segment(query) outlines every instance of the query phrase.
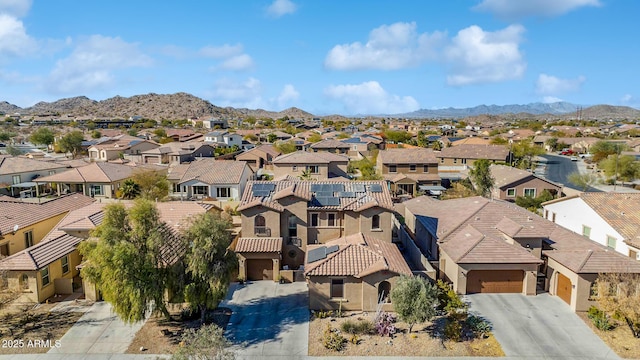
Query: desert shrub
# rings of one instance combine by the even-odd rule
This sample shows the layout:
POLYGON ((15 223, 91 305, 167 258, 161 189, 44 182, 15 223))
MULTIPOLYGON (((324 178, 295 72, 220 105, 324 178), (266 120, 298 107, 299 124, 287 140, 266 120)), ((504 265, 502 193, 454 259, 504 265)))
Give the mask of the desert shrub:
POLYGON ((180 312, 180 320, 183 321, 188 321, 198 319, 200 318, 200 314, 198 310, 190 307, 185 307, 187 308, 183 308, 180 312))
POLYGON ((382 312, 377 318, 375 322, 375 328, 377 332, 380 336, 391 336, 396 333, 395 321, 396 323, 396 318, 393 314, 382 312))
POLYGON ((327 318, 333 316, 333 311, 329 310, 330 311, 325 311, 321 310, 313 313, 315 318, 322 319, 327 318))
POLYGON ((334 329, 333 330, 329 324, 324 332, 322 339, 323 346, 328 349, 336 351, 340 351, 344 349, 344 345, 347 340, 334 329))
POLYGON ((454 317, 447 316, 445 323, 444 330, 443 332, 445 339, 457 342, 461 341, 462 337, 462 327, 460 321, 454 317))
POLYGON ((439 306, 440 309, 446 311, 449 316, 454 316, 460 319, 466 318, 468 306, 462 299, 460 295, 456 293, 450 285, 439 279, 436 284, 439 290, 438 294, 439 306))
POLYGON ((374 331, 374 327, 372 322, 368 320, 352 321, 354 320, 345 320, 341 325, 341 330, 346 333, 363 335, 372 333, 374 331))
POLYGON ((613 324, 609 320, 605 312, 601 310, 594 306, 591 306, 588 310, 587 315, 594 325, 594 326, 600 330, 605 331, 611 330, 613 328, 613 324))
POLYGON ((470 315, 466 320, 466 324, 469 329, 477 337, 483 337, 491 331, 491 327, 490 323, 480 317, 474 315, 470 315))

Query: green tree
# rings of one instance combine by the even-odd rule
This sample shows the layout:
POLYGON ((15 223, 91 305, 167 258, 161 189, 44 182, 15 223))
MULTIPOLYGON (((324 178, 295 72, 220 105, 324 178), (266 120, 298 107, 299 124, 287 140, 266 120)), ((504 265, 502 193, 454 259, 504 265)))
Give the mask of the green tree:
POLYGON ((69 133, 65 135, 59 140, 58 144, 60 151, 65 153, 70 152, 74 159, 82 150, 82 142, 84 141, 84 137, 81 131, 77 130, 69 133))
POLYGON ((236 257, 228 248, 232 240, 230 229, 233 225, 218 214, 204 213, 195 217, 183 236, 187 250, 186 257, 186 269, 191 281, 185 288, 185 299, 194 307, 199 308, 201 315, 201 320, 204 324, 206 311, 217 307, 219 303, 226 295, 232 270, 236 268, 236 257))
POLYGON ((43 145, 48 146, 54 143, 55 137, 54 132, 50 128, 46 127, 40 127, 33 132, 30 137, 31 142, 36 145, 43 145))
POLYGON ((275 144, 274 143, 274 147, 283 154, 293 153, 293 152, 297 151, 296 144, 292 141, 285 141, 275 144))
POLYGON ((91 134, 91 137, 94 139, 99 139, 102 135, 102 133, 98 130, 93 130, 91 134))
POLYGON ((540 195, 536 197, 526 196, 520 196, 516 197, 515 202, 518 206, 525 208, 530 211, 536 213, 538 209, 542 208, 542 203, 549 201, 554 199, 554 196, 548 190, 544 190, 540 195))
POLYGON ((336 139, 346 139, 352 137, 348 134, 343 132, 336 134, 336 139))
POLYGON ((411 332, 413 326, 417 323, 421 323, 430 320, 435 316, 438 303, 438 288, 420 277, 400 275, 402 276, 397 280, 395 288, 391 292, 391 298, 394 308, 400 319, 409 325, 409 332, 411 332))
POLYGON ((313 177, 311 173, 311 169, 307 168, 299 176, 298 175, 299 179, 307 181, 312 180, 313 180, 313 177))
POLYGON ((11 132, 6 132, 2 131, 4 132, 0 132, 0 141, 9 141, 12 137, 16 136, 16 134, 11 132))
POLYGON ((236 358, 234 353, 226 349, 231 345, 224 337, 224 330, 214 324, 201 326, 199 329, 186 329, 182 337, 181 345, 172 356, 170 360, 233 360, 236 358))
POLYGON ((432 145, 432 149, 435 151, 439 151, 442 150, 442 143, 440 141, 436 140, 437 141, 434 141, 432 145))
POLYGON ((315 133, 313 134, 307 138, 307 142, 308 141, 312 143, 316 143, 322 141, 322 136, 319 134, 315 133))
POLYGON ((267 135, 267 141, 270 143, 274 143, 277 139, 277 135, 273 133, 271 133, 267 135))
POLYGON ((412 138, 412 136, 409 132, 400 130, 388 130, 383 133, 383 134, 387 141, 390 141, 394 143, 405 143, 412 138))
POLYGON ((607 159, 609 155, 618 154, 622 151, 626 150, 626 145, 618 143, 602 140, 595 142, 589 149, 589 152, 593 155, 592 160, 593 162, 598 163, 602 160, 607 159))
POLYGON ((495 179, 492 177, 490 169, 491 162, 487 159, 480 159, 475 161, 472 169, 470 169, 469 173, 476 190, 479 195, 486 197, 490 195, 495 183, 495 179))
POLYGON ((519 168, 525 169, 529 169, 533 167, 533 157, 544 154, 545 153, 544 149, 538 146, 534 145, 531 140, 525 140, 515 143, 512 147, 512 151, 519 168))
POLYGON ((140 193, 140 186, 132 179, 126 179, 123 183, 122 187, 119 189, 120 195, 121 198, 126 199, 133 199, 137 197, 140 193))
POLYGON ((124 322, 131 323, 142 321, 153 304, 153 311, 161 312, 169 319, 169 315, 163 295, 169 282, 170 272, 165 263, 162 250, 167 246, 169 239, 163 235, 162 226, 158 212, 153 202, 139 198, 128 211, 121 202, 105 205, 103 222, 92 233, 98 241, 85 241, 80 244, 79 250, 86 262, 82 275, 97 286, 105 300, 113 306, 113 310, 124 322))
POLYGON ((496 136, 490 140, 490 144, 495 145, 504 145, 508 144, 508 140, 502 137, 498 136, 496 136))
POLYGON ((149 200, 155 201, 158 200, 163 201, 168 195, 170 185, 166 175, 160 172, 152 171, 140 171, 133 176, 133 180, 139 187, 139 197, 149 200))
POLYGON ((632 181, 640 177, 640 161, 636 161, 634 157, 628 155, 620 156, 616 155, 614 156, 610 156, 604 160, 601 161, 598 166, 602 169, 607 176, 614 178, 614 182, 620 180, 624 183, 632 181))
POLYGON ((556 137, 552 137, 548 139, 547 139, 545 143, 549 148, 550 150, 555 151, 557 150, 558 142, 558 138, 556 137))
POLYGON ((12 145, 10 145, 6 147, 6 150, 7 154, 14 156, 22 155, 24 153, 20 149, 12 145))
POLYGON ((577 171, 569 174, 567 178, 570 183, 574 185, 579 187, 584 192, 588 190, 591 186, 597 182, 597 176, 591 173, 581 173, 577 171))

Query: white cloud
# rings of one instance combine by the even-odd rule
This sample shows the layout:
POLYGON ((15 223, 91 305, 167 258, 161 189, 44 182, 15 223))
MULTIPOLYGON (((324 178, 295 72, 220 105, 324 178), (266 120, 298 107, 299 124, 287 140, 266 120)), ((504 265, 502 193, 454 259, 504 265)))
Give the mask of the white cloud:
POLYGON ((621 103, 629 103, 633 100, 633 96, 630 94, 626 94, 620 99, 621 103))
POLYGON ((214 67, 214 69, 219 70, 223 70, 240 71, 249 69, 254 67, 254 63, 252 58, 246 54, 242 54, 240 55, 234 56, 224 61, 218 66, 214 67))
POLYGON ((212 98, 214 103, 218 104, 220 106, 227 106, 253 108, 258 108, 266 106, 262 97, 262 83, 257 79, 251 77, 243 82, 239 82, 226 78, 220 79, 215 82, 213 90, 208 96, 212 98))
POLYGON ((294 13, 297 9, 297 5, 289 0, 275 0, 267 9, 267 14, 274 17, 280 17, 285 15, 294 13))
POLYGON ((299 93, 292 84, 286 84, 279 95, 275 101, 278 107, 278 109, 282 109, 288 106, 290 106, 292 102, 299 99, 300 95, 299 93))
POLYGON ((437 49, 446 37, 445 33, 439 32, 418 34, 416 30, 416 22, 406 23, 399 22, 391 25, 383 25, 371 31, 366 44, 356 42, 349 44, 337 45, 330 50, 325 59, 325 66, 330 69, 345 70, 376 69, 391 70, 417 66, 424 61, 435 57, 437 49))
POLYGON ((16 57, 25 55, 36 50, 37 46, 36 41, 28 35, 22 22, 15 17, 5 14, 0 14, 0 57, 16 57))
POLYGON ((485 31, 478 26, 474 25, 459 31, 450 44, 445 48, 444 56, 447 64, 450 68, 450 73, 447 77, 447 82, 451 85, 464 85, 482 83, 497 82, 520 78, 526 69, 526 64, 518 46, 522 40, 522 33, 526 30, 520 25, 512 25, 502 30, 493 32, 485 31))
POLYGON ((542 102, 545 103, 555 103, 565 101, 562 99, 557 97, 551 96, 545 96, 542 98, 542 102))
POLYGON ((48 90, 55 93, 77 93, 96 89, 105 88, 113 83, 115 79, 114 71, 127 68, 151 66, 153 60, 138 49, 138 44, 128 43, 117 37, 107 37, 99 35, 94 35, 80 42, 69 56, 57 62, 49 77, 47 84, 48 90))
POLYGON ((344 85, 329 86, 324 90, 324 94, 328 97, 343 103, 345 110, 351 114, 393 114, 414 111, 419 109, 419 104, 412 96, 400 96, 387 93, 377 81, 370 81, 354 85, 350 84, 344 85))
POLYGON ((588 6, 601 6, 600 0, 506 0, 484 0, 473 8, 474 10, 492 13, 498 17, 510 20, 519 19, 525 17, 534 16, 551 17, 561 15, 581 7, 588 6))
POLYGON ((536 93, 547 96, 552 96, 565 93, 578 91, 586 80, 585 76, 580 76, 574 79, 563 79, 553 76, 545 74, 540 74, 536 83, 536 93))
POLYGON ((242 54, 243 52, 243 45, 239 44, 233 45, 225 44, 221 46, 208 46, 201 48, 199 52, 202 56, 215 59, 224 59, 242 54))
POLYGON ((5 14, 9 14, 13 16, 21 18, 25 16, 29 11, 32 4, 32 0, 0 0, 0 14, 4 13, 5 14))

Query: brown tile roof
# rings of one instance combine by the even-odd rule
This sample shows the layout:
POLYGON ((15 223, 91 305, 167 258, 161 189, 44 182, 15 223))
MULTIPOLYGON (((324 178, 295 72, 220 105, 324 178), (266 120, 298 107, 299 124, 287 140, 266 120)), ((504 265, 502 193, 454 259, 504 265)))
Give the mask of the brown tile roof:
POLYGON ((384 180, 390 181, 395 183, 402 180, 407 178, 411 179, 416 182, 438 181, 442 180, 438 174, 420 173, 398 173, 396 174, 383 174, 384 180))
MULTIPOLYGON (((0 155, 0 176, 40 171, 64 169, 68 167, 68 166, 51 162, 36 160, 24 157, 18 157, 6 155, 0 155)), ((27 179, 23 179, 23 181, 27 181, 27 179)))
POLYGON ((263 145, 259 145, 252 149, 246 151, 236 157, 236 160, 241 160, 245 159, 249 155, 254 155, 260 157, 266 158, 270 155, 273 159, 282 153, 276 149, 273 145, 269 144, 265 144, 263 145))
POLYGON ((84 239, 65 234, 45 242, 41 242, 25 250, 19 252, 0 261, 0 269, 11 270, 37 270, 41 269, 64 256, 74 251, 76 246, 84 239))
POLYGON ((490 145, 491 140, 478 137, 467 137, 462 139, 451 142, 451 146, 470 145, 490 145))
POLYGON ((435 153, 432 149, 420 148, 415 149, 392 149, 379 151, 377 158, 381 160, 383 164, 437 164, 437 161, 435 153))
POLYGON ((168 179, 177 181, 179 183, 183 183, 192 180, 197 179, 202 182, 208 184, 237 184, 241 181, 244 170, 251 171, 246 162, 229 160, 217 160, 210 158, 205 158, 186 164, 181 164, 170 168, 168 172, 168 179))
POLYGON ((5 234, 13 231, 14 226, 17 225, 19 229, 29 226, 50 218, 90 204, 95 199, 79 194, 71 194, 41 203, 35 203, 19 202, 15 200, 7 201, 0 201, 0 234, 5 234))
POLYGON ((579 197, 612 227, 625 238, 625 241, 634 244, 640 245, 640 193, 582 193, 579 197))
POLYGON ((295 152, 281 155, 272 160, 273 164, 328 164, 334 162, 348 162, 349 158, 345 155, 335 154, 327 152, 317 152, 297 151, 295 152))
POLYGON ((384 181, 312 181, 288 180, 286 181, 249 181, 246 186, 238 209, 240 211, 257 206, 264 206, 277 211, 283 211, 284 207, 278 201, 284 197, 292 195, 308 202, 308 209, 327 210, 340 210, 361 211, 373 207, 380 207, 393 211, 393 205, 389 191, 384 181), (315 194, 312 190, 312 186, 331 185, 342 185, 343 191, 331 191, 331 197, 339 198, 339 205, 323 205, 314 200, 315 194), (267 196, 258 196, 254 195, 253 187, 259 184, 273 184, 274 188, 267 196), (382 192, 371 192, 371 186, 380 186, 382 192))
POLYGON ((254 238, 239 238, 234 251, 237 253, 258 253, 281 252, 282 250, 283 240, 279 236, 278 238, 260 237, 256 237, 254 238))
POLYGON ((412 272, 395 244, 382 241, 365 235, 361 233, 358 233, 330 241, 322 245, 309 245, 305 261, 305 275, 310 276, 351 276, 359 278, 381 271, 390 271, 399 274, 411 275, 412 272), (338 246, 338 250, 329 254, 323 259, 309 263, 308 255, 314 249, 324 247, 338 246))
POLYGON ((311 145, 311 148, 316 149, 328 149, 343 148, 350 149, 350 145, 341 141, 333 139, 326 139, 321 141, 320 141, 311 145))
POLYGON ((640 273, 640 262, 626 258, 629 261, 621 261, 621 258, 627 257, 612 250, 610 251, 602 249, 582 249, 580 250, 548 250, 543 253, 576 273, 587 273, 591 274, 606 273, 640 273))
POLYGON ((500 165, 492 164, 490 167, 491 174, 495 181, 494 187, 502 189, 508 187, 514 183, 523 181, 528 179, 532 179, 536 178, 546 182, 560 189, 562 186, 554 183, 546 179, 539 177, 532 173, 524 170, 519 169, 504 165, 500 165))
POLYGON ((450 158, 473 159, 486 159, 500 161, 505 161, 509 153, 509 148, 502 145, 466 145, 461 145, 443 148, 438 154, 436 151, 436 157, 441 158, 450 158))
POLYGON ((67 171, 36 179, 35 182, 42 183, 109 183, 129 178, 133 176, 135 171, 143 168, 137 168, 132 166, 105 162, 95 162, 84 166, 67 170, 67 171))

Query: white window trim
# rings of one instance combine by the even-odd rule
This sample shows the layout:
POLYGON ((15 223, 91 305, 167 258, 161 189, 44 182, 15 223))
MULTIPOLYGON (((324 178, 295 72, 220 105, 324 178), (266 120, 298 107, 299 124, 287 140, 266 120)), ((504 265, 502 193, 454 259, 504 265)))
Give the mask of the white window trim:
POLYGON ((529 190, 533 190, 533 194, 532 198, 534 198, 538 195, 537 194, 536 188, 524 188, 523 191, 523 196, 527 196, 526 194, 528 189, 529 190))
POLYGON ((508 188, 506 192, 506 196, 510 198, 516 197, 516 188, 508 188), (509 194, 510 191, 513 191, 513 194, 509 194))

